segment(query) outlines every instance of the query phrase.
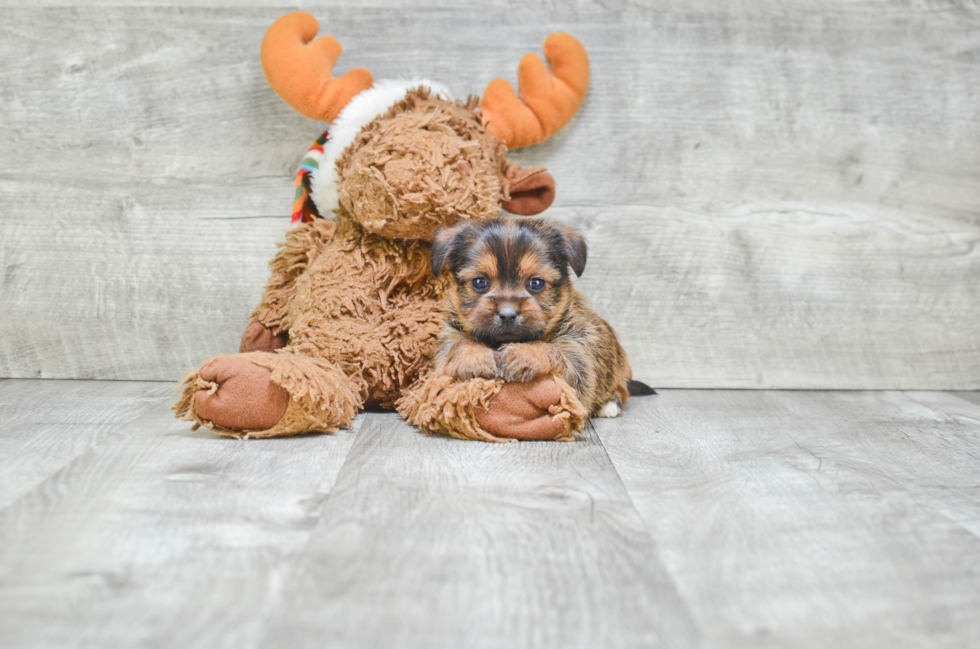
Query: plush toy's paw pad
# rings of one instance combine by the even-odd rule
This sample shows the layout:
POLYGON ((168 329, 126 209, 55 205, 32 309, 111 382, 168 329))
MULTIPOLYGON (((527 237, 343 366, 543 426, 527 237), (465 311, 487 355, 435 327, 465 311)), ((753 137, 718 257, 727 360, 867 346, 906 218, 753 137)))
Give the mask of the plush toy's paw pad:
POLYGON ((286 412, 289 397, 287 391, 272 381, 270 370, 242 358, 231 356, 216 359, 200 369, 200 376, 204 381, 217 386, 217 389, 201 390, 194 395, 194 406, 198 416, 222 428, 237 430, 264 430, 275 426, 286 412))
POLYGON ((498 437, 527 440, 552 440, 565 434, 565 425, 562 420, 551 415, 549 411, 550 407, 560 404, 562 393, 552 377, 543 377, 533 382, 527 383, 509 383, 504 385, 498 394, 491 399, 489 409, 476 411, 477 423, 485 430, 498 437))
POLYGON ((620 416, 622 409, 620 405, 615 400, 611 400, 604 405, 595 415, 598 418, 614 418, 620 416))
POLYGON ((263 351, 270 352, 288 345, 288 337, 286 333, 276 334, 270 329, 261 323, 257 318, 253 318, 243 333, 240 345, 240 352, 243 353, 255 351, 263 351))

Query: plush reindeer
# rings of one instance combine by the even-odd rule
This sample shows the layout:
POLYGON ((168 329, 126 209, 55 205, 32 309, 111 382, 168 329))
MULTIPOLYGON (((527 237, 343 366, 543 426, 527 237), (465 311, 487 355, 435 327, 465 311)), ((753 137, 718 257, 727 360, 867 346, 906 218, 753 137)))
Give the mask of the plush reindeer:
POLYGON ((272 275, 244 333, 239 354, 214 357, 184 379, 176 415, 225 435, 265 437, 334 430, 348 426, 359 409, 367 407, 397 408, 409 421, 429 431, 490 441, 569 438, 586 415, 570 388, 554 376, 519 385, 484 379, 461 382, 431 371, 429 363, 444 319, 440 301, 450 278, 432 276, 429 241, 436 229, 465 220, 495 217, 501 208, 519 215, 534 215, 549 207, 554 197, 554 181, 543 168, 523 168, 506 160, 505 150, 540 143, 561 129, 578 110, 588 87, 589 65, 585 49, 569 34, 550 34, 543 47, 550 71, 535 54, 526 55, 518 67, 519 98, 506 80, 494 79, 480 99, 452 100, 443 85, 429 81, 375 81, 368 70, 356 69, 334 79, 331 71, 342 49, 332 36, 315 37, 320 26, 311 15, 297 11, 274 22, 263 39, 261 58, 270 85, 293 107, 306 116, 333 124, 305 158, 298 177, 294 222, 298 222, 270 264, 272 275))

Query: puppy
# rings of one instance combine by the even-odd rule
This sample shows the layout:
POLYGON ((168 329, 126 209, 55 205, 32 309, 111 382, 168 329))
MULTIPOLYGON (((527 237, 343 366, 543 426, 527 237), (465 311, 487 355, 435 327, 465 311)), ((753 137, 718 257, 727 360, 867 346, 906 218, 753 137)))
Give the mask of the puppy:
POLYGON ((447 297, 447 323, 440 336, 435 359, 437 369, 463 381, 477 377, 502 379, 508 382, 529 382, 543 375, 558 375, 573 388, 582 404, 595 417, 617 417, 629 395, 654 393, 644 384, 633 381, 627 358, 611 327, 586 305, 585 298, 571 285, 569 269, 582 276, 588 249, 582 236, 572 229, 544 221, 509 218, 467 222, 435 232, 431 249, 432 273, 452 272, 456 287, 447 297))

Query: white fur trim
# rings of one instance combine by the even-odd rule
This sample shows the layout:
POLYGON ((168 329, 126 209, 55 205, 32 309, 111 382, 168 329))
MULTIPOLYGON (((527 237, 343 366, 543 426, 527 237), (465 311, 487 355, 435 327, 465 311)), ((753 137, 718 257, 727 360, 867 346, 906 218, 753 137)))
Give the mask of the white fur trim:
POLYGON ((321 216, 329 217, 339 205, 339 197, 337 191, 338 178, 336 170, 336 161, 364 127, 399 101, 404 98, 408 90, 424 86, 446 99, 451 99, 452 95, 444 85, 425 79, 414 79, 410 80, 377 80, 372 87, 356 95, 344 108, 329 129, 329 134, 319 166, 311 175, 311 197, 321 216))

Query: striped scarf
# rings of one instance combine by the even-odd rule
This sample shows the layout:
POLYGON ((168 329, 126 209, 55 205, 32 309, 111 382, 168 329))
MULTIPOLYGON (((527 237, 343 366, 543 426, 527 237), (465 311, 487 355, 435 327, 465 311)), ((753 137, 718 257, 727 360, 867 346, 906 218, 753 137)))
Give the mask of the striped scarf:
POLYGON ((322 218, 313 202, 309 197, 310 191, 311 173, 318 168, 324 152, 324 145, 328 137, 328 131, 325 130, 317 139, 304 157, 297 172, 295 185, 296 189, 292 212, 292 225, 301 222, 310 222, 317 218, 322 218))

